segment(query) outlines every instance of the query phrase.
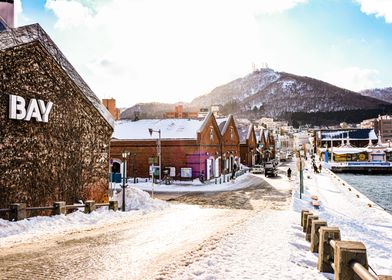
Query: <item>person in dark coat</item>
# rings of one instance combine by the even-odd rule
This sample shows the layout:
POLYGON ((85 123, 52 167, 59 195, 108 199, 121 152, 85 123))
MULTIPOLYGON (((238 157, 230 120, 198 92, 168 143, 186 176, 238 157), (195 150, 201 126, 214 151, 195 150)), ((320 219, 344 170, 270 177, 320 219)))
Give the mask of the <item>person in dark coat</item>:
POLYGON ((290 181, 291 177, 292 171, 289 167, 287 171, 287 176, 290 181))

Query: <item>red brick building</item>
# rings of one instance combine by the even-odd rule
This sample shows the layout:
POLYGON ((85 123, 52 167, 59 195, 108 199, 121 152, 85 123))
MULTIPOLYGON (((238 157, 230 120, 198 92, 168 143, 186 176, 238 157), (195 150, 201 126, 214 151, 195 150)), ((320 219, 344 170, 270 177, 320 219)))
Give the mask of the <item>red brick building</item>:
POLYGON ((217 119, 222 139, 221 155, 222 161, 222 165, 221 167, 222 173, 226 174, 232 172, 233 168, 239 168, 240 158, 240 138, 235 121, 232 115, 227 118, 223 118, 217 119))
POLYGON ((120 117, 120 108, 119 110, 116 106, 116 100, 112 98, 110 99, 102 99, 102 103, 105 107, 111 114, 113 116, 114 120, 118 120, 120 117))
POLYGON ((251 124, 246 128, 246 127, 243 129, 239 128, 240 140, 240 147, 241 163, 249 167, 255 165, 256 161, 256 153, 257 141, 254 126, 255 125, 251 124))
POLYGON ((126 151, 130 152, 130 156, 127 162, 127 177, 140 177, 145 178, 149 177, 149 172, 151 163, 157 156, 157 149, 158 133, 153 133, 152 137, 148 131, 151 127, 154 131, 161 130, 161 138, 162 168, 169 167, 175 167, 175 177, 182 177, 181 172, 181 168, 191 168, 191 174, 192 178, 197 178, 202 172, 207 179, 220 176, 221 162, 220 164, 221 150, 221 136, 219 128, 214 116, 211 112, 204 120, 186 119, 156 119, 132 121, 128 120, 121 120, 116 122, 115 129, 111 143, 110 150, 110 156, 113 162, 113 172, 117 172, 121 171, 121 165, 123 160, 121 156, 122 152, 126 151))
POLYGON ((183 105, 181 104, 175 106, 175 111, 173 112, 166 112, 164 116, 166 118, 180 118, 178 119, 184 118, 197 119, 198 117, 198 112, 184 112, 183 105))

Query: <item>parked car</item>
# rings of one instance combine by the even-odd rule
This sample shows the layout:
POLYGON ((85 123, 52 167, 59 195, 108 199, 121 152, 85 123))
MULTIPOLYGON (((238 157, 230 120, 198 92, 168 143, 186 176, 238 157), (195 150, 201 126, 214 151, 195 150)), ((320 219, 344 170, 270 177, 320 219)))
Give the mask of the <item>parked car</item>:
POLYGON ((264 169, 264 173, 266 177, 270 176, 274 177, 277 176, 278 172, 275 166, 272 162, 267 162, 266 164, 265 162, 264 169))
POLYGON ((252 173, 259 173, 259 174, 263 173, 263 167, 260 165, 254 165, 251 170, 252 173))

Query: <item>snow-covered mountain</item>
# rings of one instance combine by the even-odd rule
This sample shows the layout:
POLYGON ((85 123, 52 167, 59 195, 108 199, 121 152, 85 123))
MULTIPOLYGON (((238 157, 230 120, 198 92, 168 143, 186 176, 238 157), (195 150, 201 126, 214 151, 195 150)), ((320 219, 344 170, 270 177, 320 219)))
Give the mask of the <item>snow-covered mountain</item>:
MULTIPOLYGON (((267 68, 257 70, 243 77, 217 87, 209 93, 196 98, 192 102, 183 105, 186 110, 197 111, 201 108, 213 105, 221 105, 224 114, 234 114, 238 117, 253 118, 259 118, 263 116, 286 119, 291 118, 293 114, 323 114, 324 119, 328 118, 330 112, 339 112, 339 119, 345 116, 344 111, 365 112, 371 111, 372 116, 377 111, 385 111, 386 107, 392 108, 390 103, 335 86, 331 84, 315 79, 283 72, 278 72, 267 68)), ((173 111, 174 104, 147 103, 135 105, 123 112, 122 118, 132 118, 135 111, 139 112, 141 118, 161 118, 164 111, 173 111)), ((364 114, 365 119, 368 114, 364 114)))
POLYGON ((381 100, 391 103, 392 103, 392 87, 386 87, 388 88, 384 88, 378 89, 380 88, 373 89, 369 89, 362 91, 358 92, 362 95, 371 97, 381 100))
POLYGON ((340 88, 322 81, 307 77, 295 75, 283 72, 276 72, 271 69, 260 69, 244 77, 218 87, 208 94, 198 97, 191 102, 193 106, 208 106, 214 104, 219 104, 224 105, 233 103, 237 106, 226 106, 237 111, 232 113, 242 114, 247 115, 247 113, 260 111, 263 115, 273 117, 279 117, 286 113, 301 112, 311 113, 314 112, 326 112, 341 111, 363 109, 376 109, 387 104, 386 102, 367 97, 346 89, 340 88))

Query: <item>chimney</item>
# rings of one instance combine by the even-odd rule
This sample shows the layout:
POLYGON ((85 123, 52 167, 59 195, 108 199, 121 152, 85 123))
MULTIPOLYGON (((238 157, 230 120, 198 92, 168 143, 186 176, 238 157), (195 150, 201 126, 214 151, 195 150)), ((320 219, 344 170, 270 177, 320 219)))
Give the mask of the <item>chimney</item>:
MULTIPOLYGON (((0 20, 1 22, 5 22, 8 27, 13 28, 14 28, 14 0, 0 0, 0 20)), ((1 26, 0 29, 1 31, 1 26)))

